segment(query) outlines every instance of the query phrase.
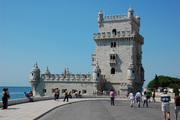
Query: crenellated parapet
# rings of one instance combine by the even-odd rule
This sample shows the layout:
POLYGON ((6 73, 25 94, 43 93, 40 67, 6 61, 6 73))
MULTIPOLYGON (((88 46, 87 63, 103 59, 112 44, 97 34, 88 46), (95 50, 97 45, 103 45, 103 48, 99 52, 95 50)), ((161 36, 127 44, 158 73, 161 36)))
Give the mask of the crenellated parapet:
POLYGON ((105 20, 116 20, 127 19, 128 18, 126 14, 120 14, 116 15, 104 15, 103 18, 105 20))
POLYGON ((71 81, 77 81, 81 82, 79 81, 83 82, 88 81, 92 81, 92 76, 89 74, 69 74, 68 76, 64 74, 52 74, 48 75, 44 74, 41 74, 41 79, 44 81, 68 81, 66 82, 71 81))
POLYGON ((140 24, 140 18, 137 14, 137 16, 134 16, 131 10, 129 11, 128 12, 128 16, 125 12, 125 14, 109 15, 104 15, 101 10, 98 14, 98 21, 99 23, 104 22, 120 21, 129 20, 133 20, 133 21, 137 23, 135 24, 140 24))

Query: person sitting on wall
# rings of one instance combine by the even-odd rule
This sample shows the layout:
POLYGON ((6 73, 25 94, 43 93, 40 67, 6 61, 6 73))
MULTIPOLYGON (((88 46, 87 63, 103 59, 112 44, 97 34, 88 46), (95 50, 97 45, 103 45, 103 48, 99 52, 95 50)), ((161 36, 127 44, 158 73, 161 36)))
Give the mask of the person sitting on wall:
POLYGON ((56 87, 54 95, 54 100, 59 100, 59 95, 60 91, 58 87, 57 89, 56 87))
POLYGON ((24 96, 30 101, 28 102, 33 102, 33 99, 34 98, 30 97, 29 93, 24 92, 24 96))
POLYGON ((33 92, 31 90, 29 93, 30 98, 32 95, 33 97, 33 92))
POLYGON ((80 90, 79 92, 75 94, 76 98, 80 97, 81 98, 82 97, 81 92, 80 90))
POLYGON ((28 93, 30 97, 32 100, 33 102, 33 92, 31 91, 28 93))

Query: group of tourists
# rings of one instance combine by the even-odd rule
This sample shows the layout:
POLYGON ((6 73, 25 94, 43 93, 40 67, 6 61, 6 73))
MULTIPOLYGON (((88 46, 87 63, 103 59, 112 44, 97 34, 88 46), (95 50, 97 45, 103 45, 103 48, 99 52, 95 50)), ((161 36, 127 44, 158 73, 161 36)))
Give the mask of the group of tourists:
MULTIPOLYGON (((166 93, 168 93, 167 89, 164 89, 163 93, 164 92, 161 96, 162 108, 163 116, 164 120, 166 120, 167 117, 168 119, 169 120, 170 120, 170 103, 169 103, 171 100, 171 98, 169 94, 166 93)), ((178 120, 178 112, 180 112, 180 98, 179 93, 175 93, 174 102, 175 103, 174 114, 175 120, 178 120)))
MULTIPOLYGON (((142 97, 140 91, 138 91, 135 95, 134 97, 132 90, 129 94, 128 97, 130 100, 130 107, 133 107, 133 105, 135 102, 136 100, 137 104, 137 107, 140 107, 140 101, 143 100, 143 108, 146 104, 146 107, 150 107, 148 106, 148 102, 151 102, 150 98, 152 97, 152 101, 156 102, 155 97, 155 90, 152 91, 152 93, 150 90, 146 91, 145 91, 143 96, 142 97)), ((169 94, 166 93, 168 93, 167 89, 164 89, 163 93, 160 97, 160 100, 162 103, 161 107, 163 115, 164 120, 166 120, 167 117, 168 119, 169 120, 170 120, 170 104, 171 98, 169 94)), ((180 112, 180 100, 179 93, 175 93, 175 97, 174 100, 175 106, 174 110, 175 110, 174 114, 175 116, 175 120, 179 120, 177 119, 178 115, 178 112, 180 112)))
MULTIPOLYGON (((155 90, 152 91, 152 92, 149 90, 144 92, 144 95, 141 95, 141 92, 139 91, 134 95, 132 90, 131 92, 127 94, 128 99, 129 97, 130 103, 130 107, 134 107, 133 106, 136 100, 137 104, 137 107, 140 107, 140 102, 143 101, 143 108, 146 104, 146 107, 150 107, 148 106, 148 102, 151 102, 150 98, 152 97, 152 101, 155 102, 156 102, 155 97, 155 90)), ((169 90, 165 89, 164 88, 163 93, 160 97, 160 101, 162 102, 161 107, 163 115, 164 120, 166 120, 166 117, 169 120, 170 120, 170 104, 171 98, 169 94, 168 93, 167 95, 168 91, 169 90)), ((179 93, 175 93, 174 101, 175 105, 174 110, 174 119, 177 120, 178 120, 178 111, 180 114, 180 98, 179 93)), ((111 105, 114 105, 115 94, 114 90, 111 90, 109 93, 110 97, 110 101, 111 105)))
MULTIPOLYGON (((64 92, 64 97, 63 101, 65 102, 66 100, 68 103, 69 98, 72 98, 72 94, 70 90, 69 93, 67 89, 65 89, 64 92)), ((59 100, 60 91, 59 88, 55 88, 54 97, 55 102, 57 100, 59 100)), ((75 94, 76 99, 78 97, 82 97, 81 92, 81 91, 77 92, 75 94)))
MULTIPOLYGON (((133 106, 135 102, 136 99, 137 103, 137 107, 140 107, 140 103, 142 98, 142 96, 139 90, 135 95, 135 97, 132 91, 128 94, 128 98, 130 99, 130 107, 134 107, 133 106)), ((148 103, 144 101, 143 107, 145 103, 148 103)), ((148 104, 146 104, 147 106, 148 108, 148 104)))

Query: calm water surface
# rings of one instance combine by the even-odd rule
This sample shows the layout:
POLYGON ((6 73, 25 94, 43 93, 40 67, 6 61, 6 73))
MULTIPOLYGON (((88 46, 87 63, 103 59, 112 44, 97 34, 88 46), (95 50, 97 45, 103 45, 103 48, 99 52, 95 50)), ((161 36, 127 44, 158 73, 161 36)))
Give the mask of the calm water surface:
MULTIPOLYGON (((0 92, 0 98, 2 98, 2 89, 4 88, 8 88, 8 90, 10 93, 10 99, 9 100, 15 99, 19 99, 24 98, 24 92, 28 92, 32 91, 32 87, 19 87, 5 86, 0 86, 0 90, 1 94, 0 92)), ((1 102, 3 100, 1 99, 0 99, 1 102)))

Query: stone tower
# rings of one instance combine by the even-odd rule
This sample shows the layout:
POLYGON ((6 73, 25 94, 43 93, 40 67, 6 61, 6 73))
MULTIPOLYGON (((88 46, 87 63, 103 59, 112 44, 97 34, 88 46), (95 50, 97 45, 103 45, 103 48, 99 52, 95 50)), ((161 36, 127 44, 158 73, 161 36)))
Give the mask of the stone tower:
POLYGON ((35 94, 35 90, 39 83, 40 79, 40 69, 38 67, 37 63, 36 63, 33 68, 31 72, 30 73, 30 82, 33 89, 33 93, 35 94))
POLYGON ((134 16, 134 11, 131 6, 128 11, 128 15, 124 14, 120 15, 116 15, 104 16, 102 11, 101 10, 98 14, 98 33, 94 35, 94 40, 96 44, 96 48, 94 53, 92 55, 92 64, 95 70, 96 66, 97 67, 96 63, 98 63, 98 66, 101 70, 101 74, 106 81, 107 81, 106 85, 106 89, 113 89, 123 94, 131 90, 135 92, 138 90, 142 90, 142 87, 144 83, 144 70, 142 64, 142 46, 144 43, 144 38, 139 34, 140 24, 140 17, 138 16, 134 16))

